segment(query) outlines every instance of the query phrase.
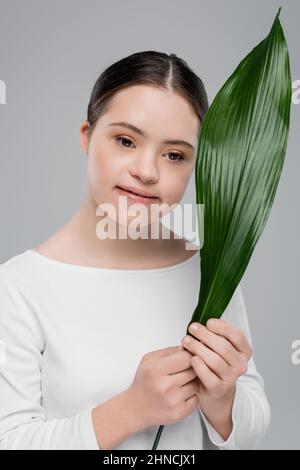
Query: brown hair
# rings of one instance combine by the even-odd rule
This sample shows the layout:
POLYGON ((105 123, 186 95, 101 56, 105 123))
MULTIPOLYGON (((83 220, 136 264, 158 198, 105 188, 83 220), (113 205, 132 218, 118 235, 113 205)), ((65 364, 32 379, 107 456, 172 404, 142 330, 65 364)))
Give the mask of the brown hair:
POLYGON ((206 91, 202 81, 187 64, 184 60, 178 57, 175 53, 168 54, 151 50, 134 53, 114 63, 104 70, 95 83, 91 95, 87 111, 87 119, 90 124, 89 134, 91 134, 97 121, 107 110, 112 96, 118 91, 129 86, 140 84, 145 84, 176 92, 186 99, 191 105, 199 119, 201 126, 208 108, 208 100, 206 91))

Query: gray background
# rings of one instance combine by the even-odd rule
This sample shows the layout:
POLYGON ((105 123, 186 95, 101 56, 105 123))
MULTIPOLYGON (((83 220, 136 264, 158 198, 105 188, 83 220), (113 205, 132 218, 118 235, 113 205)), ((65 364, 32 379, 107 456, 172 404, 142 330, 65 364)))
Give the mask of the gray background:
MULTIPOLYGON (((92 86, 100 73, 113 62, 134 52, 151 49, 176 54, 185 59, 204 82, 211 103, 216 93, 244 56, 268 34, 279 6, 283 6, 280 17, 289 48, 293 81, 300 78, 300 43, 299 38, 300 0, 265 0, 131 1, 25 0, 0 0, 0 79, 6 82, 7 91, 6 104, 0 106, 0 203, 1 227, 0 262, 37 245, 46 239, 67 221, 80 205, 85 195, 86 160, 79 143, 79 125, 86 117, 86 110, 92 86)), ((300 105, 292 105, 290 136, 286 160, 271 214, 266 227, 255 249, 242 282, 254 344, 254 357, 258 368, 264 378, 266 390, 272 409, 271 425, 260 447, 285 449, 300 448, 299 417, 300 366, 291 363, 292 341, 300 338, 299 266, 300 262, 298 243, 300 229, 297 204, 299 200, 299 123, 300 105)), ((182 202, 195 202, 193 174, 182 202)))

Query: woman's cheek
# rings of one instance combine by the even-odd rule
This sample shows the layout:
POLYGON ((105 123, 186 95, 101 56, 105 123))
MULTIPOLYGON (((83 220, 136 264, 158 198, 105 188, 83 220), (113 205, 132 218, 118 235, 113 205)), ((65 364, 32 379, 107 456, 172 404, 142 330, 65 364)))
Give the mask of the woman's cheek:
POLYGON ((182 177, 177 179, 173 178, 171 179, 172 183, 169 188, 166 183, 166 185, 161 186, 166 188, 166 190, 165 195, 169 205, 176 204, 180 203, 181 200, 185 190, 187 183, 182 177))
POLYGON ((88 182, 90 189, 92 195, 95 201, 99 204, 101 200, 101 189, 102 187, 101 180, 103 176, 101 165, 93 159, 89 157, 87 168, 87 174, 88 182))

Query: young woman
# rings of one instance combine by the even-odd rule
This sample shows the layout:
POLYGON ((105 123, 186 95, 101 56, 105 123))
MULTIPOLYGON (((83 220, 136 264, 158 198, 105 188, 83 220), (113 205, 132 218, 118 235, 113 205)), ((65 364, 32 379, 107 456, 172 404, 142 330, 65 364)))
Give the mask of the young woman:
POLYGON ((151 449, 159 426, 165 424, 158 449, 199 449, 211 447, 227 449, 255 448, 261 440, 269 424, 270 412, 263 381, 254 364, 251 338, 243 294, 239 284, 221 319, 190 329, 189 342, 183 336, 197 302, 200 276, 199 250, 197 246, 187 249, 186 240, 175 237, 171 230, 165 237, 160 219, 151 219, 143 228, 148 237, 99 237, 99 206, 104 203, 115 209, 111 219, 121 228, 120 216, 125 216, 123 227, 126 231, 132 218, 129 209, 134 202, 139 202, 149 215, 152 204, 175 204, 180 202, 194 168, 200 129, 209 104, 202 81, 183 60, 174 54, 146 51, 133 54, 113 64, 102 73, 94 85, 88 107, 87 119, 80 126, 81 145, 86 156, 88 189, 82 205, 66 224, 40 245, 15 256, 0 265, 0 338, 2 349, 0 369, 0 449, 151 449), (151 237, 152 226, 159 227, 159 237, 151 237), (121 195, 128 204, 124 214, 121 195), (148 196, 144 198, 135 196, 131 192, 148 196))

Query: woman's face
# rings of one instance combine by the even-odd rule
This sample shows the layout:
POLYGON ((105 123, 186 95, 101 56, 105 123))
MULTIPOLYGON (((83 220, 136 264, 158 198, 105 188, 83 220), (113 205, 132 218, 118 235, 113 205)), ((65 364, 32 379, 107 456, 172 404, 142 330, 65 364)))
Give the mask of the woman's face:
MULTIPOLYGON (((146 192, 156 197, 152 204, 166 204, 170 207, 174 204, 179 203, 185 191, 189 179, 193 171, 200 129, 199 119, 188 102, 178 94, 161 89, 145 85, 134 85, 121 90, 115 94, 110 103, 108 111, 99 118, 90 136, 88 135, 89 121, 84 121, 80 128, 80 136, 81 144, 88 157, 87 170, 90 195, 97 205, 105 203, 113 205, 117 218, 119 214, 119 206, 121 193, 117 186, 130 186, 146 192), (125 127, 125 123, 134 126, 137 130, 125 127), (178 142, 170 143, 165 141, 184 141, 188 143, 178 142)), ((150 214, 151 205, 143 203, 143 208, 149 215, 149 223, 151 223, 150 214)), ((128 209, 135 202, 126 197, 128 209)), ((127 223, 131 217, 126 213, 127 223)))

